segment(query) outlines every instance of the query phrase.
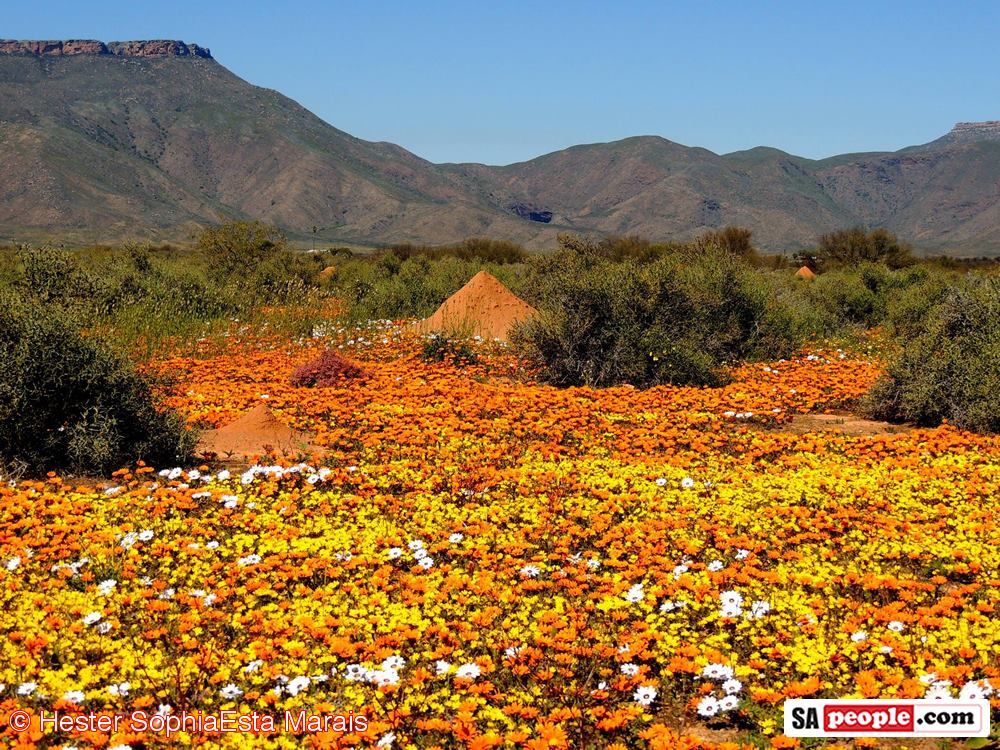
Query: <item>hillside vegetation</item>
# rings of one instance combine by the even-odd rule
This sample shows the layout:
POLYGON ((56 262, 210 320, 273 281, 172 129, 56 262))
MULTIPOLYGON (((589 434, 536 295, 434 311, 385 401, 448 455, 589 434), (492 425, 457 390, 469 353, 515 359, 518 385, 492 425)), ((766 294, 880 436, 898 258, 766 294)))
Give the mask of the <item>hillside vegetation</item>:
POLYGON ((1000 170, 1000 128, 962 129, 957 136, 894 152, 838 156, 816 161, 764 147, 723 155, 653 136, 577 146, 512 165, 433 164, 393 144, 364 141, 331 126, 280 93, 251 85, 211 58, 189 55, 134 56, 126 43, 119 54, 0 54, 0 174, 0 240, 82 243, 128 237, 188 241, 200 226, 230 219, 264 219, 300 241, 317 239, 372 246, 390 242, 441 243, 475 233, 521 243, 533 249, 551 248, 560 232, 603 235, 629 233, 689 240, 705 231, 733 224, 749 227, 764 250, 792 250, 810 246, 816 236, 847 226, 886 227, 925 251, 1000 255, 1000 209, 994 181, 1000 170))

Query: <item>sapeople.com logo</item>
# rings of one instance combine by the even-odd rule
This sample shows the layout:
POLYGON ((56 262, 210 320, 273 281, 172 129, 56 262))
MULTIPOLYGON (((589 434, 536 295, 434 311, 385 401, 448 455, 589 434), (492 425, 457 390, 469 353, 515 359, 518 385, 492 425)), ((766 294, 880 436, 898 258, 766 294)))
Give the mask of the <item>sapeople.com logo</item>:
POLYGON ((784 703, 784 735, 791 737, 899 737, 903 736, 944 737, 988 737, 990 730, 990 705, 987 699, 946 701, 938 700, 840 700, 794 699, 784 703))

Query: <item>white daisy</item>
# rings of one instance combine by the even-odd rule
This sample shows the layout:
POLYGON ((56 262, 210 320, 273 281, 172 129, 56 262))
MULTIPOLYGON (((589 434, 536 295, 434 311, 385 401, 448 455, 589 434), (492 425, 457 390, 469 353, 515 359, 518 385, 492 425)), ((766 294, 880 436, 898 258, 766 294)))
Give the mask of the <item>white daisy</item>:
POLYGON ((84 692, 77 690, 72 690, 64 693, 63 700, 76 704, 80 704, 84 702, 85 698, 84 692))
POLYGON ((403 554, 403 550, 398 547, 394 547, 389 549, 387 555, 389 560, 395 560, 400 558, 403 554))
POLYGON ((108 686, 108 691, 111 695, 116 696, 126 697, 131 689, 130 683, 126 681, 108 686))
POLYGON ((464 538, 464 534, 456 532, 450 535, 448 541, 452 544, 459 544, 464 538))
POLYGON ((712 695, 707 695, 698 703, 697 710, 699 715, 709 718, 713 717, 719 713, 720 707, 718 699, 712 695))
POLYGON ((259 659, 250 662, 242 669, 246 673, 254 673, 258 671, 263 664, 263 661, 259 659))
POLYGON ((633 695, 636 702, 643 706, 650 706, 655 699, 657 694, 656 688, 652 686, 640 686, 635 691, 633 695))
POLYGON ((84 616, 81 621, 87 626, 93 625, 101 620, 103 615, 99 612, 93 611, 84 616))
POLYGON ((692 489, 695 485, 695 480, 689 477, 686 477, 681 480, 681 487, 685 489, 692 489))
POLYGON ((741 606, 743 602, 743 595, 733 589, 728 591, 725 591, 720 594, 720 603, 724 606, 728 605, 741 606))
POLYGON ((722 698, 719 702, 719 710, 723 712, 733 710, 737 708, 739 704, 738 696, 730 694, 722 698))
POLYGON ((442 675, 447 673, 451 669, 451 665, 449 662, 442 660, 436 660, 435 665, 436 675, 442 675))
POLYGON ((898 633, 904 632, 905 626, 903 622, 897 620, 894 620, 888 623, 887 628, 891 631, 898 633))
POLYGON ((850 637, 853 642, 858 643, 865 641, 868 637, 867 631, 860 630, 853 633, 850 637))
POLYGON ((307 689, 310 683, 310 678, 305 676, 298 676, 291 680, 286 686, 287 691, 292 697, 307 689))
POLYGON ((981 683, 973 681, 965 684, 961 689, 958 696, 962 700, 973 700, 988 699, 990 694, 981 683))
POLYGON ((637 603, 643 600, 645 595, 644 593, 642 584, 635 584, 623 595, 625 600, 631 603, 637 603))
POLYGON ((474 679, 481 674, 481 669, 476 663, 468 663, 459 667, 456 673, 456 677, 470 679, 474 679))
POLYGON ((930 700, 949 700, 954 697, 948 687, 937 683, 931 685, 925 693, 924 698, 930 700))
POLYGON ((539 576, 541 571, 536 565, 528 564, 519 569, 522 576, 530 578, 535 578, 539 576))
POLYGON ((720 680, 728 680, 734 678, 734 672, 731 666, 716 663, 712 663, 707 665, 702 669, 701 676, 706 678, 720 680))
POLYGON ((220 695, 227 700, 234 700, 244 693, 239 687, 232 683, 230 683, 220 689, 220 695))
POLYGON ((393 655, 386 658, 382 663, 382 668, 386 670, 398 671, 400 669, 405 665, 405 659, 399 655, 393 655))
POLYGON ((722 618, 730 619, 739 617, 742 613, 742 609, 739 605, 733 604, 728 604, 720 608, 719 615, 722 618))
POLYGON ((626 663, 621 665, 620 670, 624 676, 632 677, 638 674, 639 670, 638 664, 630 663, 626 663))
POLYGON ((739 679, 731 678, 722 683, 722 690, 728 695, 734 695, 742 691, 743 686, 739 679))

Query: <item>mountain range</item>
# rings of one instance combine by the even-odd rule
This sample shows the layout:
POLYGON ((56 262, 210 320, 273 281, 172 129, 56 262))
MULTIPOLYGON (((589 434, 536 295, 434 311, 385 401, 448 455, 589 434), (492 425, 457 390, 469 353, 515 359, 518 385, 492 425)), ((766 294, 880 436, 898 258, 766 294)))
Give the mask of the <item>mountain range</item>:
POLYGON ((130 238, 184 241, 200 226, 231 218, 258 218, 278 225, 295 238, 368 246, 404 241, 434 244, 475 236, 510 239, 535 249, 552 245, 559 231, 604 235, 640 234, 654 240, 689 238, 708 229, 729 225, 749 227, 761 249, 784 252, 812 244, 820 233, 854 225, 885 226, 924 251, 969 255, 1000 254, 1000 122, 961 123, 937 141, 892 152, 849 154, 813 161, 766 146, 722 155, 650 135, 577 146, 509 166, 431 163, 392 143, 364 141, 334 127, 278 92, 250 85, 217 62, 206 47, 174 41, 0 41, 0 242, 53 240, 69 244, 130 238))

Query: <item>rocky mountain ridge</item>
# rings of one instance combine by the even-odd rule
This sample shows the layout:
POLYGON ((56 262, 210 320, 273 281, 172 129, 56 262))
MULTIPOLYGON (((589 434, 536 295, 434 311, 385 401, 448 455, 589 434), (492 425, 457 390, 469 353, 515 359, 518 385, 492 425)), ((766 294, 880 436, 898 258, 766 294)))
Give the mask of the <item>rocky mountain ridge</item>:
POLYGON ((106 43, 96 40, 0 40, 0 55, 68 56, 77 55, 110 55, 122 57, 196 57, 206 59, 213 59, 209 49, 175 40, 143 40, 110 42, 106 43))

